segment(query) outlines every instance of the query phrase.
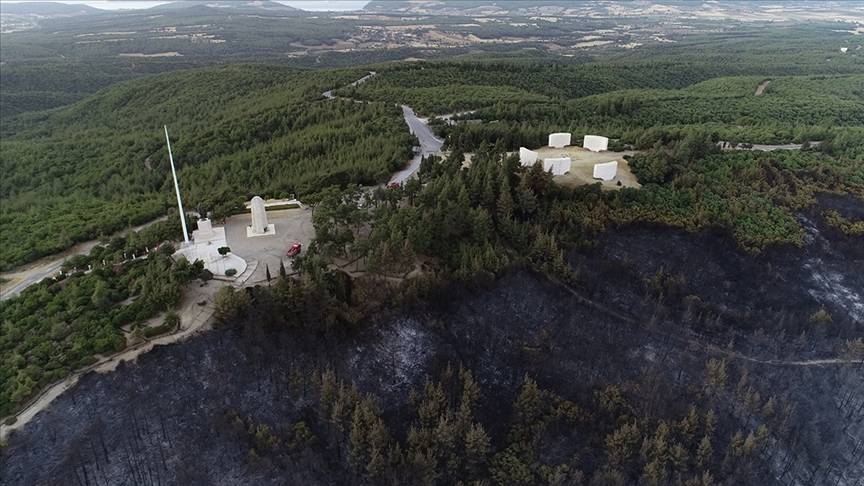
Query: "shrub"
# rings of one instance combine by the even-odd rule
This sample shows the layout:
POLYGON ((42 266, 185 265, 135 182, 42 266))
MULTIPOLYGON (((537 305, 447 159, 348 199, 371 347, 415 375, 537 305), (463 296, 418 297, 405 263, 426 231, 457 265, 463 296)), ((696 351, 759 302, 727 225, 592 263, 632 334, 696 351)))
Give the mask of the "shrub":
POLYGON ((172 329, 168 327, 164 324, 161 325, 145 328, 143 332, 145 337, 149 338, 163 334, 171 330, 172 329))
POLYGON ((819 310, 815 312, 811 315, 809 319, 811 323, 816 324, 828 324, 832 322, 832 317, 830 313, 824 307, 819 310))
POLYGON ((237 270, 236 269, 230 268, 225 271, 225 275, 230 277, 235 275, 237 274, 237 270))
POLYGON ((163 321, 163 326, 169 329, 175 329, 180 326, 181 318, 175 311, 171 311, 167 312, 165 317, 163 321))
POLYGON ((230 251, 230 247, 226 246, 225 246, 217 248, 218 253, 223 256, 227 255, 230 251))

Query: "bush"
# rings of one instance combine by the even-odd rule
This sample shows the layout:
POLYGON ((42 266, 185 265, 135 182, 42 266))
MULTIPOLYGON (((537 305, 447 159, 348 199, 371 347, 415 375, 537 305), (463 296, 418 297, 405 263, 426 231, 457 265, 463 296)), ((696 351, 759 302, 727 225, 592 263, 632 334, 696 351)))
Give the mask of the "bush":
POLYGON ((174 310, 167 312, 162 325, 170 329, 174 329, 178 328, 181 322, 181 318, 174 310))
POLYGON ((237 270, 232 268, 225 270, 225 275, 229 277, 233 276, 237 274, 237 270))
POLYGON ((172 329, 164 324, 156 326, 150 327, 144 329, 143 333, 145 337, 149 338, 163 334, 170 331, 172 329))
POLYGON ((218 253, 223 256, 227 255, 230 251, 230 247, 225 246, 217 248, 218 253))
POLYGON ((828 324, 832 322, 832 317, 830 313, 824 307, 810 315, 809 321, 814 324, 828 324))

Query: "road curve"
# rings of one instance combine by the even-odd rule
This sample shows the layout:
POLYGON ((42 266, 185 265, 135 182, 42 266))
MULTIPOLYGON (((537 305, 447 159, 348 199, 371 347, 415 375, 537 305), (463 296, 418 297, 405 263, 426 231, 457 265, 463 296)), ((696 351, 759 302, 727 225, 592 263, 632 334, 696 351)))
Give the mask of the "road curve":
MULTIPOLYGON (((39 282, 45 278, 55 275, 60 269, 64 261, 73 256, 89 253, 99 243, 97 239, 77 244, 63 252, 42 259, 9 272, 4 272, 0 276, 10 282, 0 288, 0 301, 16 296, 30 286, 39 282)), ((420 143, 420 151, 408 164, 405 168, 393 174, 388 183, 402 183, 409 178, 418 170, 424 156, 439 153, 444 142, 434 136, 425 119, 418 118, 411 107, 402 105, 404 119, 410 130, 418 139, 420 143)), ((357 86, 377 75, 376 71, 371 71, 366 75, 347 86, 357 86)), ((118 233, 118 235, 126 234, 131 231, 138 231, 166 217, 162 217, 148 223, 118 233)), ((328 99, 333 99, 337 98, 331 89, 321 94, 328 99)))
POLYGON ((443 141, 435 136, 426 121, 417 117, 412 108, 406 105, 401 105, 405 121, 408 126, 411 133, 416 136, 420 144, 420 150, 409 163, 405 168, 393 174, 389 182, 401 184, 419 170, 423 158, 426 156, 440 153, 443 141))
MULTIPOLYGON (((427 119, 417 117, 412 108, 406 105, 401 105, 404 119, 409 128, 409 131, 416 136, 419 142, 419 152, 411 159, 406 167, 392 175, 387 184, 395 183, 399 184, 403 183, 419 170, 423 158, 428 155, 439 154, 444 142, 433 134, 432 130, 429 128, 427 119)), ((363 83, 378 74, 374 71, 370 71, 367 75, 349 84, 348 86, 356 86, 363 83)), ((338 97, 333 94, 333 90, 328 90, 321 94, 325 99, 335 99, 338 97)), ((356 102, 363 102, 363 101, 351 99, 356 102)))
MULTIPOLYGON (((0 274, 5 279, 10 282, 0 287, 0 301, 16 296, 28 287, 56 274, 60 269, 65 260, 71 257, 89 253, 95 246, 99 244, 101 240, 92 240, 85 242, 79 243, 60 253, 43 258, 35 262, 27 264, 12 271, 0 274)), ((164 220, 168 216, 163 216, 147 223, 116 233, 112 236, 120 236, 143 229, 159 221, 164 220)))
MULTIPOLYGON (((155 338, 124 350, 114 355, 105 357, 98 362, 75 372, 46 389, 26 407, 15 415, 17 421, 10 425, 0 425, 0 440, 5 439, 11 431, 22 427, 63 393, 76 385, 80 377, 92 371, 103 372, 113 370, 120 361, 131 360, 157 346, 179 341, 205 328, 213 313, 212 299, 215 294, 211 289, 223 286, 213 280, 214 284, 206 296, 207 304, 203 307, 197 308, 190 303, 197 302, 201 296, 200 290, 192 289, 193 297, 186 296, 187 305, 180 307, 181 322, 191 322, 188 327, 184 326, 177 332, 155 338)), ((444 142, 434 135, 428 125, 427 120, 417 117, 412 108, 406 105, 401 105, 405 121, 411 133, 417 137, 420 144, 420 151, 409 163, 407 167, 393 174, 390 182, 402 183, 413 175, 419 168, 424 156, 439 153, 444 142)), ((98 239, 77 245, 59 256, 50 257, 48 261, 19 272, 28 274, 14 285, 4 290, 2 297, 4 299, 18 294, 25 288, 57 272, 67 258, 74 255, 87 253, 98 244, 98 239)), ((376 75, 374 71, 350 84, 354 87, 376 75)), ((137 231, 164 218, 164 217, 131 229, 137 231)), ((328 99, 336 99, 330 90, 321 94, 328 99)), ((243 286, 245 282, 237 282, 234 286, 243 286)))

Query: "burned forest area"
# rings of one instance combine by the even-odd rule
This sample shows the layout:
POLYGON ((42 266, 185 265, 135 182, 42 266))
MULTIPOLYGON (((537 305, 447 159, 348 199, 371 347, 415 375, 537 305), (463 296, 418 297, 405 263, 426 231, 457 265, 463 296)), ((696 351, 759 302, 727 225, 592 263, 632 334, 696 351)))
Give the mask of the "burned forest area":
MULTIPOLYGON (((252 317, 239 318, 186 341, 157 348, 107 374, 90 373, 22 429, 13 433, 0 453, 0 481, 4 484, 55 484, 91 486, 106 484, 457 484, 640 484, 860 484, 864 470, 864 369, 851 348, 862 333, 864 314, 864 245, 860 236, 847 236, 825 224, 827 209, 858 220, 864 215, 864 203, 850 196, 820 195, 817 204, 797 217, 807 232, 804 247, 772 247, 759 256, 742 252, 728 234, 718 230, 693 233, 657 226, 631 225, 603 233, 595 246, 570 251, 568 260, 580 283, 568 286, 527 269, 513 268, 494 281, 440 287, 414 302, 373 315, 349 331, 323 333, 259 326, 252 317)), ((254 305, 260 289, 249 290, 254 305)))

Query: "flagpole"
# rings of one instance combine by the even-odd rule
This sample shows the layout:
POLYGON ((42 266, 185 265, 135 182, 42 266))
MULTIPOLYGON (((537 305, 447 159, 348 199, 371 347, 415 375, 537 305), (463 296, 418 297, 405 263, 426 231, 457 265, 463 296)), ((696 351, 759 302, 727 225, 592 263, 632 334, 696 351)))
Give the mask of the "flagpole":
POLYGON ((167 124, 164 127, 167 145, 169 154, 169 158, 178 205, 184 239, 184 243, 188 244, 189 241, 184 212, 176 172, 171 149, 170 140, 168 135, 167 124))

